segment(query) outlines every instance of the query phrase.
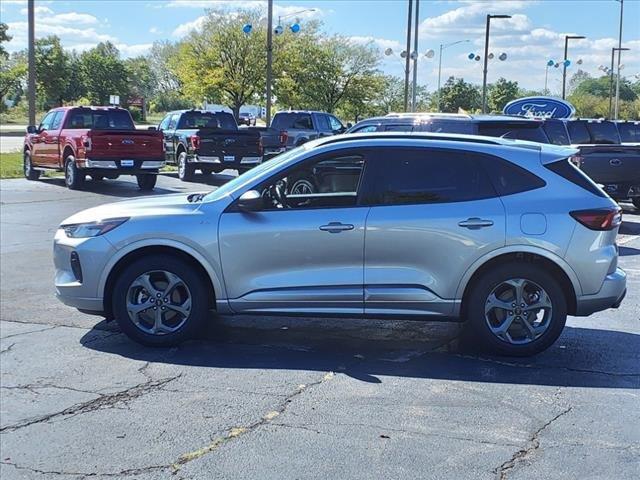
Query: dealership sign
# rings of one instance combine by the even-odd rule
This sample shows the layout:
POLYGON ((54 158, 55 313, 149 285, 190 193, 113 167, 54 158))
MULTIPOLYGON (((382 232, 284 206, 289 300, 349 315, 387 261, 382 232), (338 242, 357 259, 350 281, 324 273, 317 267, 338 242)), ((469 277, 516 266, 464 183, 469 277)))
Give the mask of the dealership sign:
POLYGON ((503 114, 539 118, 552 118, 563 119, 572 117, 575 113, 575 109, 572 104, 564 100, 557 98, 541 96, 529 97, 514 100, 508 103, 503 110, 503 114))

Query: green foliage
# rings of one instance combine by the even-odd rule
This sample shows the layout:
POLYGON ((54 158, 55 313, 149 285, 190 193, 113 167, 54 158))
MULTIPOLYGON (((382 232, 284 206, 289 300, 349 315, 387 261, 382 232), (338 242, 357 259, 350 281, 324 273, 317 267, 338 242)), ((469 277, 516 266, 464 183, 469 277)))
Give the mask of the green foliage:
POLYGON ((5 23, 0 22, 0 60, 4 60, 8 59, 9 55, 5 49, 2 45, 2 43, 10 41, 13 38, 7 34, 8 27, 9 26, 5 23))
POLYGON ((22 90, 21 85, 26 80, 27 70, 27 64, 20 58, 14 55, 10 60, 3 60, 0 64, 0 99, 10 96, 14 97, 19 96, 22 90))
POLYGON ((456 113, 461 109, 468 112, 472 112, 481 108, 481 93, 479 87, 466 82, 461 78, 455 79, 452 75, 444 85, 432 98, 432 108, 437 112, 438 95, 440 98, 440 112, 456 113))
POLYGON ((65 98, 64 96, 69 84, 69 78, 70 70, 69 57, 62 47, 60 40, 56 35, 43 38, 37 39, 35 43, 35 53, 36 75, 37 92, 45 107, 59 106, 63 105, 65 98))
POLYGON ((122 102, 126 100, 129 91, 127 70, 125 64, 120 60, 117 48, 109 42, 104 43, 99 43, 96 47, 81 54, 80 59, 80 69, 82 80, 86 89, 86 95, 93 104, 98 105, 108 105, 110 95, 119 95, 122 102))
POLYGON ((191 108, 194 106, 195 103, 181 95, 176 91, 169 91, 165 92, 160 92, 155 95, 149 104, 150 111, 155 112, 163 112, 191 108))
MULTIPOLYGON (((589 95, 608 99, 611 91, 615 92, 615 77, 612 85, 610 76, 606 75, 597 78, 593 78, 584 72, 578 71, 571 79, 569 83, 574 88, 569 88, 573 96, 582 96, 589 95)), ((633 101, 638 97, 638 93, 634 90, 633 86, 629 80, 622 78, 620 82, 620 100, 629 101, 633 101)))
POLYGON ((504 107, 507 103, 520 97, 520 90, 517 82, 513 81, 509 81, 504 78, 500 78, 496 83, 489 85, 488 92, 488 105, 491 112, 496 113, 501 113, 504 107))

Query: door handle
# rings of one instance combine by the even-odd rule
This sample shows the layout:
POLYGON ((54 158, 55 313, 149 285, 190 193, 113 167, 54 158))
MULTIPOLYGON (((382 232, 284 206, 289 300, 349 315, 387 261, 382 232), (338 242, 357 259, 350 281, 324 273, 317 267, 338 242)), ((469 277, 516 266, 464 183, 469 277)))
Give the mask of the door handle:
POLYGON ((326 231, 330 233, 338 233, 342 231, 347 231, 355 229, 353 224, 344 224, 340 222, 330 222, 329 224, 320 226, 319 229, 323 231, 326 231))
POLYGON ((461 227, 472 229, 477 229, 485 227, 490 227, 495 223, 491 220, 482 219, 477 217, 473 217, 463 221, 461 221, 457 224, 461 227))

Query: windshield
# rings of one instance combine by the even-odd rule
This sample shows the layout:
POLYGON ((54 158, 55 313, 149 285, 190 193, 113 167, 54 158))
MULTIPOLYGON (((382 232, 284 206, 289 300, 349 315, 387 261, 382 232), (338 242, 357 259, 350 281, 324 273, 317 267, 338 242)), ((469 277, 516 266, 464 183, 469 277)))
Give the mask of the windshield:
POLYGON ((256 180, 269 175, 271 171, 297 156, 304 151, 308 150, 308 144, 306 144, 279 155, 268 161, 263 163, 243 174, 237 177, 218 188, 208 193, 203 199, 205 202, 218 200, 243 186, 256 180))
POLYGON ((110 129, 119 130, 135 130, 135 126, 128 111, 119 109, 105 110, 78 109, 72 111, 66 125, 66 129, 91 129, 106 130, 110 129))
POLYGON ((185 112, 181 117, 177 128, 180 129, 218 128, 230 130, 234 130, 237 129, 237 125, 232 114, 224 112, 200 112, 194 111, 192 112, 185 112))
POLYGON ((618 123, 618 129, 622 142, 629 143, 640 143, 640 123, 626 122, 624 123, 618 123))

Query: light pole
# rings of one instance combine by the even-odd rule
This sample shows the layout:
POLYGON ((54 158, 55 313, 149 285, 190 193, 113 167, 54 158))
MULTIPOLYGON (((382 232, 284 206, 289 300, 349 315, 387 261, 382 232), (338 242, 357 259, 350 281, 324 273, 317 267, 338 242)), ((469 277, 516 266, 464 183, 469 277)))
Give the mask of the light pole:
POLYGON ((512 17, 509 15, 489 15, 489 13, 486 17, 485 45, 484 58, 483 79, 482 98, 482 113, 486 113, 487 80, 488 58, 489 43, 490 27, 490 23, 491 19, 508 19, 512 17))
POLYGON ((36 87, 35 56, 35 40, 34 17, 34 0, 28 0, 28 103, 29 125, 35 125, 36 121, 35 117, 36 109, 35 103, 36 87))
POLYGON ((309 12, 313 12, 317 10, 314 8, 307 8, 309 9, 304 9, 299 11, 284 15, 279 15, 278 18, 278 27, 282 27, 282 19, 284 19, 289 17, 298 15, 302 13, 309 12))
POLYGON ((411 33, 412 11, 412 7, 413 3, 412 0, 408 0, 408 14, 407 33, 406 50, 407 54, 405 60, 405 74, 404 97, 404 112, 408 112, 409 79, 410 69, 410 54, 409 54, 411 46, 411 33))
MULTIPOLYGON (((608 72, 610 76, 610 81, 609 104, 609 111, 608 118, 612 119, 613 86, 614 70, 614 62, 615 52, 618 51, 618 59, 620 59, 621 51, 626 51, 631 49, 627 48, 617 48, 613 47, 611 54, 611 66, 608 72)), ((618 112, 617 107, 618 98, 616 98, 616 104, 615 119, 617 119, 618 112)), ((620 60, 618 60, 618 70, 617 68, 618 80, 620 73, 620 60)), ((615 95, 619 95, 619 90, 617 90, 615 95)), ((617 83, 617 87, 619 87, 619 83, 617 83)))
POLYGON ((267 42, 267 61, 266 84, 266 126, 269 127, 271 119, 271 106, 272 94, 271 90, 272 76, 272 60, 273 40, 272 36, 273 26, 273 0, 268 0, 268 9, 267 42))
POLYGON ((618 119, 619 107, 619 99, 620 77, 620 73, 621 53, 622 49, 621 45, 622 39, 623 17, 623 10, 624 0, 619 0, 620 4, 620 14, 619 31, 618 54, 617 67, 616 88, 615 111, 614 115, 616 120, 618 119))
POLYGON ((411 111, 415 112, 416 108, 417 94, 417 74, 418 50, 419 18, 419 0, 416 0, 415 18, 414 25, 414 54, 412 55, 413 63, 413 69, 412 92, 412 102, 411 111))
POLYGON ((438 73, 438 77, 437 96, 438 94, 437 103, 437 108, 440 112, 440 100, 441 94, 440 90, 441 86, 441 76, 442 58, 443 50, 455 45, 462 43, 467 43, 471 41, 467 39, 465 40, 461 40, 447 44, 440 44, 439 59, 438 73))
POLYGON ((577 36, 565 35, 564 56, 563 68, 562 89, 562 99, 566 99, 566 71, 568 64, 567 60, 568 50, 568 40, 574 40, 585 39, 585 36, 577 36))

